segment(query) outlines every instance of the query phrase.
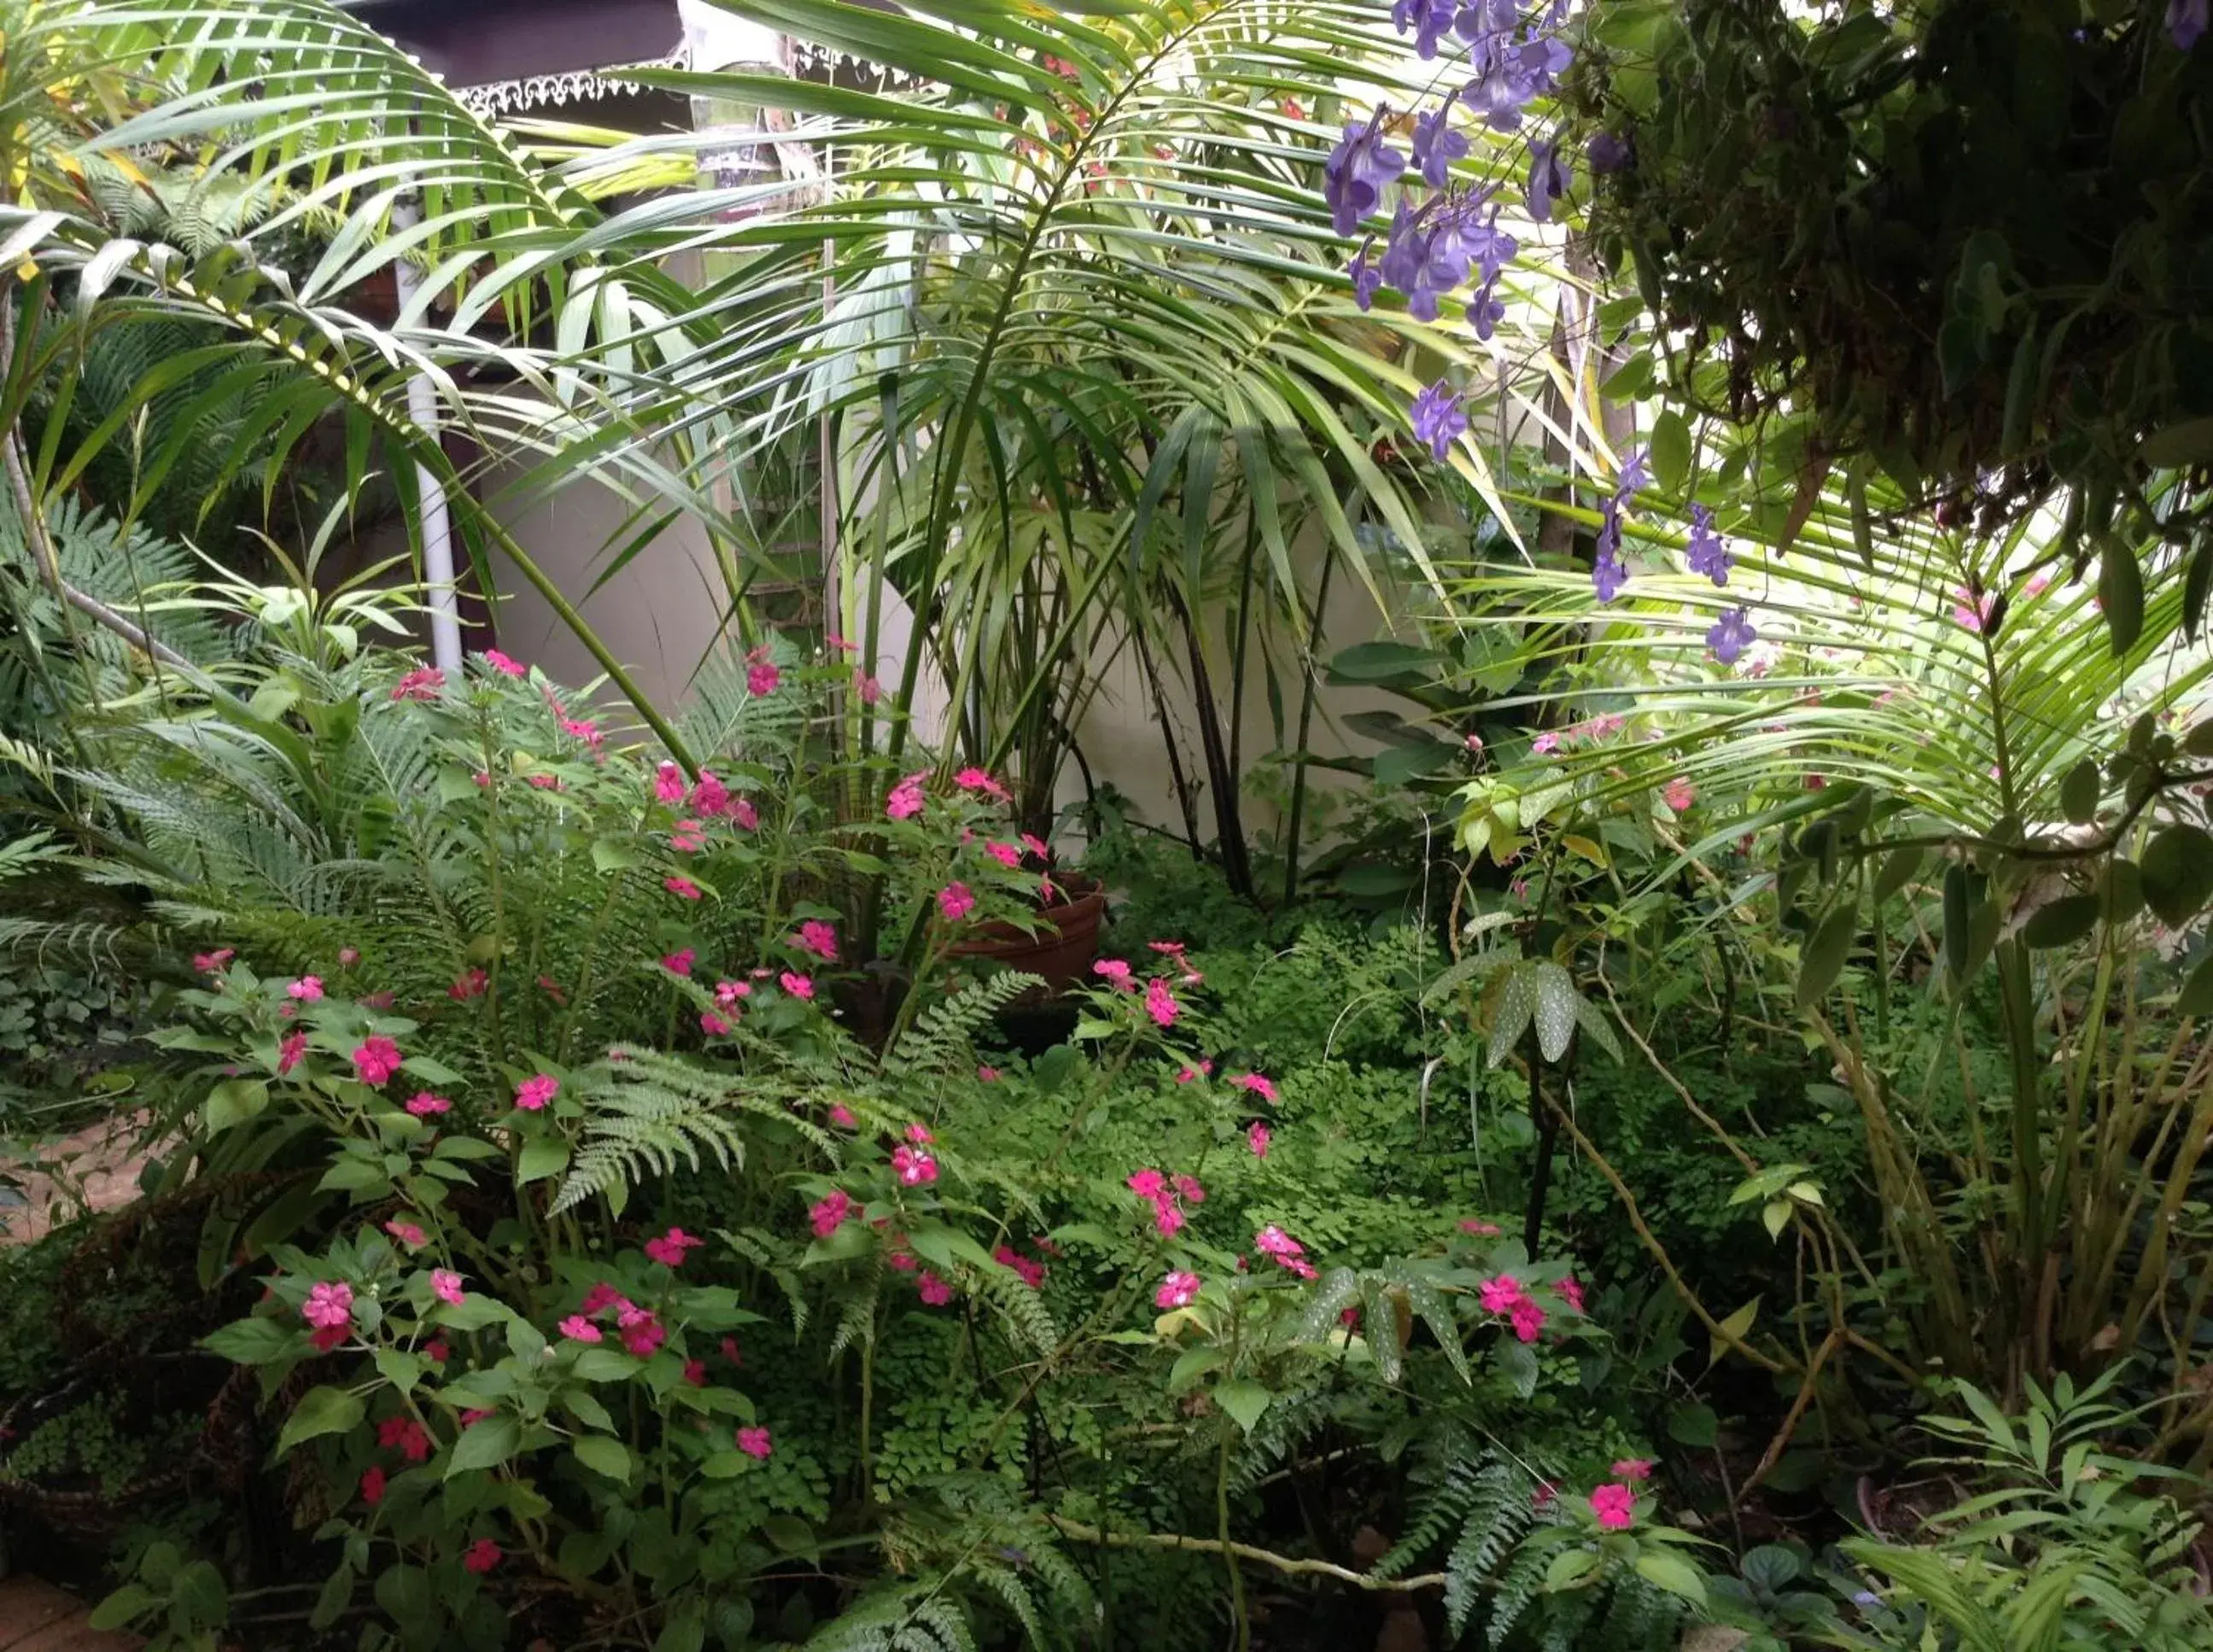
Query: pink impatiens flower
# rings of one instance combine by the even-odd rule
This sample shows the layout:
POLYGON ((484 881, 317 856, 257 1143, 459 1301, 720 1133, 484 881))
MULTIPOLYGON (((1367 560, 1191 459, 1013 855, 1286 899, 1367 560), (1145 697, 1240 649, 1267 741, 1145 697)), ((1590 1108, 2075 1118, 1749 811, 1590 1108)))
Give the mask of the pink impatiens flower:
POLYGON ((1041 1289, 1046 1272, 1045 1265, 1034 1259, 1024 1258, 1007 1246, 1002 1245, 994 1250, 993 1259, 1001 1265, 1015 1272, 1030 1289, 1041 1289))
POLYGON ((590 1320, 579 1313, 561 1320, 558 1328, 564 1338, 585 1344, 600 1344, 603 1339, 603 1332, 590 1320))
POLYGON ((390 698, 395 702, 405 700, 429 701, 435 698, 445 682, 442 671, 436 668, 421 668, 409 672, 400 678, 391 691, 390 698))
POLYGON ((1162 978, 1155 978, 1148 982, 1145 997, 1145 1006, 1148 1013, 1158 1026, 1163 1028, 1172 1026, 1177 1019, 1180 1007, 1162 978))
POLYGON ((1095 961, 1092 966, 1094 972, 1102 977, 1110 987, 1118 991, 1132 991, 1136 990, 1130 966, 1126 961, 1114 959, 1105 959, 1095 961))
POLYGON ((1484 1311, 1495 1314, 1509 1314, 1517 1304, 1527 1298, 1520 1281, 1510 1274, 1502 1274, 1482 1283, 1479 1290, 1479 1301, 1484 1311))
POLYGON ((698 886, 688 879, 679 875, 672 875, 663 880, 664 889, 683 899, 695 901, 703 899, 703 893, 698 886))
POLYGON ((834 926, 822 919, 810 919, 800 924, 794 944, 826 962, 835 963, 838 959, 838 938, 834 926))
POLYGON ((1650 1460, 1637 1459, 1627 1459, 1615 1461, 1609 1471, 1618 1479, 1631 1482, 1642 1482, 1649 1478, 1654 1465, 1650 1460))
POLYGON ((632 1307, 625 1307, 617 1318, 619 1334, 626 1351, 637 1359, 648 1359, 667 1340, 667 1331, 653 1311, 632 1307))
POLYGON ((674 805, 683 799, 686 790, 685 773, 675 762, 663 760, 656 769, 654 790, 656 800, 665 804, 674 805))
POLYGON ((371 1035, 352 1052, 351 1058, 357 1079, 373 1088, 381 1088, 399 1069, 404 1058, 394 1040, 382 1035, 371 1035))
POLYGON ((495 671, 509 677, 519 678, 526 675, 526 667, 521 663, 495 648, 484 650, 483 658, 495 671))
POLYGON ((1525 1344, 1535 1342, 1547 1320, 1546 1313, 1534 1300, 1525 1296, 1513 1305, 1509 1312, 1509 1319, 1517 1339, 1525 1344))
POLYGON ((850 1195, 843 1190, 835 1190, 809 1208, 809 1216, 814 1232, 818 1238, 828 1238, 848 1219, 853 1203, 850 1195))
POLYGON ((351 1326, 353 1293, 350 1285, 342 1282, 319 1282, 312 1285, 302 1309, 302 1315, 308 1324, 320 1330, 342 1329, 351 1326))
POLYGON ((904 1132, 906 1140, 917 1145, 928 1145, 935 1141, 934 1134, 927 1125, 918 1121, 909 1123, 904 1132))
POLYGON ((448 997, 457 1002, 465 1002, 484 995, 488 991, 489 978, 487 972, 481 967, 472 967, 448 986, 448 997))
POLYGON ((1316 1277, 1316 1271, 1305 1258, 1303 1247, 1277 1226, 1271 1224, 1256 1234, 1254 1240, 1255 1247, 1300 1277, 1310 1280, 1316 1277))
POLYGON ((954 881, 938 891, 937 900, 941 911, 948 921, 957 922, 966 917, 976 906, 976 899, 972 893, 964 882, 954 881))
POLYGON ((977 1070, 977 1076, 979 1082, 988 1083, 998 1082, 1002 1076, 1000 1070, 989 1065, 979 1065, 977 1070))
POLYGON ((992 841, 985 844, 985 852, 1008 869, 1019 869, 1021 861, 1021 850, 1013 844, 992 841))
POLYGON ((885 810, 887 818, 896 820, 910 819, 923 813, 925 802, 923 786, 927 771, 915 772, 902 778, 887 794, 885 810))
POLYGON ((412 1417, 399 1416, 384 1418, 379 1424, 378 1436, 380 1447, 399 1450, 406 1461, 418 1463, 426 1460, 433 1449, 433 1442, 428 1431, 421 1423, 412 1417))
POLYGON ((290 982, 286 988, 287 995, 296 1000, 312 1002, 320 1000, 325 997, 325 990, 320 978, 310 975, 300 978, 290 982))
POLYGON ((1245 1090, 1257 1096, 1265 1102, 1273 1105, 1279 1100, 1278 1092, 1270 1079, 1257 1072, 1249 1072, 1232 1076, 1227 1081, 1231 1087, 1245 1090))
POLYGON ((224 972, 235 955, 235 949, 227 948, 193 955, 193 967, 198 973, 218 974, 224 972))
POLYGON ((295 1032, 283 1039, 280 1045, 277 1070, 280 1076, 288 1075, 300 1062, 307 1053, 308 1041, 305 1033, 295 1032))
POLYGON ((1697 795, 1695 787, 1686 777, 1678 777, 1667 782, 1662 791, 1662 800, 1671 811, 1678 814, 1686 812, 1693 804, 1697 795))
POLYGON ((725 1009, 733 1008, 752 995, 752 986, 747 983, 725 979, 717 982, 715 991, 715 996, 717 1004, 725 1009))
POLYGON ((1571 1308, 1579 1313, 1584 1311, 1584 1295, 1583 1289, 1578 1280, 1572 1276, 1567 1276, 1559 1280, 1557 1289, 1571 1308))
POLYGON ((1269 1150, 1271 1137, 1269 1128, 1258 1119, 1248 1125, 1247 1134, 1248 1147, 1256 1158, 1265 1159, 1269 1150))
POLYGON ((611 1308, 627 1308, 630 1305, 628 1300, 611 1283, 603 1281, 595 1283, 586 1294, 580 1306, 580 1312, 587 1315, 597 1314, 611 1308))
POLYGON ((832 1103, 827 1114, 832 1124, 845 1129, 857 1129, 858 1123, 857 1119, 850 1108, 842 1103, 832 1103))
POLYGON ((1635 1493, 1630 1485, 1608 1481, 1596 1487, 1589 1495, 1588 1503, 1601 1527, 1610 1530, 1626 1529, 1634 1520, 1635 1493))
POLYGON ((915 1186, 930 1184, 938 1178, 938 1167, 934 1156, 926 1151, 903 1144, 894 1149, 890 1161, 902 1186, 915 1186))
POLYGON ((702 1032, 710 1036, 721 1036, 728 1034, 732 1029, 731 1024, 722 1016, 711 1011, 701 1013, 698 1019, 702 1032))
POLYGON ((729 810, 729 818, 741 829, 749 832, 755 830, 759 825, 759 815, 753 804, 743 796, 732 799, 729 810))
POLYGON ((451 1110, 452 1104, 449 1100, 426 1091, 417 1094, 405 1103, 405 1109, 409 1114, 420 1118, 445 1113, 451 1110))
POLYGON ((1158 1170, 1148 1167, 1135 1173, 1127 1179, 1126 1185, 1141 1198, 1150 1200, 1161 1198, 1167 1185, 1165 1175, 1158 1170))
POLYGON ((410 1249, 419 1248, 428 1243, 428 1234, 419 1224, 411 1220, 395 1216, 384 1222, 384 1230, 410 1249))
POLYGON ((373 1465, 360 1476, 359 1494, 363 1503, 373 1508, 378 1505, 385 1494, 387 1480, 386 1472, 381 1466, 373 1465))
POLYGON ((763 698, 775 692, 780 681, 780 669, 771 662, 761 661, 749 666, 747 673, 747 688, 749 695, 754 698, 763 698))
POLYGON ((979 768, 970 766, 960 770, 954 777, 954 784, 962 789, 978 792, 995 801, 1004 802, 1009 797, 1007 790, 986 771, 979 768))
POLYGON ((502 1558, 503 1552, 498 1544, 489 1538, 477 1539, 464 1554, 462 1564, 466 1570, 476 1575, 487 1575, 496 1568, 502 1558))
POLYGON ((688 947, 663 956, 660 961, 662 968, 670 973, 680 977, 689 977, 692 971, 697 955, 694 948, 688 947))
POLYGON ((735 1438, 738 1449, 756 1460, 765 1460, 772 1454, 772 1441, 771 1432, 766 1427, 747 1427, 736 1429, 735 1438))
POLYGON ((694 853, 704 848, 705 842, 704 822, 692 819, 679 820, 671 829, 668 841, 672 850, 681 853, 694 853))
POLYGON ((702 1238, 686 1234, 679 1227, 672 1227, 665 1234, 646 1241, 643 1247, 645 1253, 651 1260, 674 1269, 682 1266, 689 1250, 704 1246, 706 1241, 702 1238))
POLYGON ((786 993, 797 999, 810 1000, 815 996, 814 984, 809 977, 786 971, 778 974, 779 984, 786 993))
POLYGON ((703 769, 689 796, 688 805, 691 814, 703 818, 721 815, 728 807, 729 794, 724 783, 710 771, 703 769))
POLYGON ((1503 1231, 1497 1224, 1480 1218, 1470 1217, 1460 1220, 1457 1225, 1460 1231, 1478 1237, 1499 1237, 1503 1231))
POLYGON ((517 1109, 528 1112, 542 1111, 554 1098, 559 1091, 559 1082, 551 1075, 540 1074, 522 1082, 517 1088, 515 1102, 517 1109))
POLYGON ((921 1301, 927 1306, 942 1307, 950 1301, 952 1295, 950 1284, 933 1271, 924 1270, 918 1278, 918 1291, 921 1301))
POLYGON ((1201 1286, 1199 1277, 1192 1272, 1178 1271, 1167 1273, 1155 1292, 1155 1301, 1156 1307, 1164 1310, 1184 1308, 1196 1299, 1201 1286))
POLYGON ((441 1301, 452 1306, 459 1306, 464 1301, 465 1293, 460 1274, 449 1270, 433 1270, 431 1279, 433 1293, 441 1301))

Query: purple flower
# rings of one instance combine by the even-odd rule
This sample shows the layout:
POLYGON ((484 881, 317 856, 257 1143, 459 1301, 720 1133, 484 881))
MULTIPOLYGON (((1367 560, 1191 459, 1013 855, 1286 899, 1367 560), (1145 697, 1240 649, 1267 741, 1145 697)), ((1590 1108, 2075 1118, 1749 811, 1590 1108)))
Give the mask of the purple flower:
POLYGON ((1628 142, 1609 131, 1600 131, 1591 138, 1586 150, 1586 160, 1593 175, 1606 175, 1627 169, 1633 164, 1633 149, 1628 142))
POLYGON ((1625 503, 1649 484, 1649 476, 1647 466, 1648 450, 1642 447, 1630 448, 1623 454, 1616 481, 1613 497, 1618 504, 1625 503))
POLYGON ((1707 634, 1707 640, 1716 658, 1725 666, 1733 666, 1747 648, 1758 640, 1758 633, 1749 620, 1747 610, 1743 607, 1724 611, 1707 634))
POLYGON ((1420 320, 1435 320, 1442 296, 1455 289, 1466 278, 1469 258, 1466 236, 1460 230, 1454 209, 1435 211, 1435 203, 1416 212, 1401 196, 1380 269, 1382 280, 1406 295, 1408 312, 1420 320))
POLYGON ((1472 0, 1460 9, 1454 19, 1454 29, 1460 38, 1472 44, 1484 40, 1486 37, 1502 35, 1511 32, 1518 21, 1513 0, 1472 0))
POLYGON ((1525 198, 1529 214, 1539 223, 1551 222, 1555 201, 1567 193, 1572 184, 1572 171, 1560 154, 1555 141, 1532 144, 1530 168, 1525 198))
POLYGON ((1488 342, 1492 338, 1497 323, 1504 316, 1504 306, 1495 298, 1496 279, 1480 286, 1466 307, 1466 318, 1481 341, 1488 342))
POLYGON ((1443 461, 1452 444, 1466 429, 1467 420, 1449 383, 1442 378, 1422 391, 1411 406, 1411 425, 1417 438, 1429 443, 1434 460, 1443 461))
POLYGON ((1507 133, 1519 129, 1525 107, 1537 94, 1534 83, 1516 64, 1501 65, 1486 71, 1467 83, 1462 94, 1470 109, 1495 130, 1507 133))
POLYGON ((1451 163, 1466 156, 1469 150, 1468 137, 1451 125, 1450 119, 1456 94, 1448 94, 1442 106, 1433 113, 1417 114, 1411 149, 1412 162, 1432 189, 1443 189, 1448 182, 1451 163))
POLYGON ((1628 569, 1606 549, 1601 548, 1593 566, 1592 581, 1599 602, 1608 605, 1614 600, 1630 577, 1628 569))
POLYGON ((1375 294, 1381 284, 1381 273, 1369 259, 1368 253, 1374 242, 1370 237, 1348 265, 1348 274, 1351 281, 1354 297, 1359 308, 1365 312, 1371 308, 1375 294))
POLYGON ((2190 52, 2209 27, 2209 0, 2168 0, 2164 26, 2174 46, 2181 52, 2190 52))
POLYGON ((1435 58, 1440 39, 1454 26, 1455 0, 1397 0, 1393 10, 1393 26, 1399 32, 1405 33, 1411 25, 1414 27, 1417 53, 1424 60, 1435 58))
POLYGON ((1692 525, 1686 545, 1690 571, 1710 578, 1717 588, 1727 586, 1733 561, 1723 541, 1715 530, 1713 513, 1707 506, 1694 503, 1691 508, 1692 525))
POLYGON ((1340 141, 1326 161, 1324 198, 1332 209, 1334 229, 1340 238, 1350 238, 1360 223, 1377 208, 1383 191, 1405 168, 1404 156, 1383 144, 1384 112, 1370 121, 1349 123, 1340 141))
POLYGON ((1498 210, 1493 206, 1488 217, 1478 221, 1474 216, 1473 202, 1461 210, 1455 225, 1460 242, 1485 284, 1495 283, 1503 267, 1516 255, 1519 250, 1517 239, 1497 227, 1498 210))
POLYGON ((1574 59, 1570 47, 1556 37, 1533 38, 1520 46, 1514 56, 1518 71, 1534 95, 1550 93, 1574 59))

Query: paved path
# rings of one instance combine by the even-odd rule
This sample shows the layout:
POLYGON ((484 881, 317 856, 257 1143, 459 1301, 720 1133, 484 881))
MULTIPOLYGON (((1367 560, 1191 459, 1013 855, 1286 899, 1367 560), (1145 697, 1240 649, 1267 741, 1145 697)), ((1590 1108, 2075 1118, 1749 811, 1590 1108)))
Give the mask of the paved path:
MULTIPOLYGON (((145 1114, 123 1115, 93 1125, 44 1148, 34 1155, 35 1169, 19 1160, 0 1158, 0 1176, 8 1185, 0 1185, 0 1244, 29 1242, 85 1210, 105 1211, 130 1204, 139 1196, 138 1178, 147 1161, 136 1139, 146 1123, 145 1114)), ((7 1652, 8 1643, 0 1639, 0 1652, 7 1652)))
POLYGON ((82 1601, 50 1585, 27 1577, 0 1581, 0 1652, 133 1652, 143 1643, 141 1637, 117 1631, 96 1631, 88 1626, 88 1608, 82 1601))

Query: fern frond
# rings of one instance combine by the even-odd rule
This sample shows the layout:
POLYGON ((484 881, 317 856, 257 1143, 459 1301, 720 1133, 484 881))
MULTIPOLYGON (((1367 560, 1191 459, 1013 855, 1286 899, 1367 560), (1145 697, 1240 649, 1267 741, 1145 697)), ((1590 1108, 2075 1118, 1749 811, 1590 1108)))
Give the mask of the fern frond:
POLYGON ((888 1079, 901 1080, 934 1074, 972 1071, 975 1064, 975 1036, 1022 993, 1044 984, 1039 977, 1006 970, 991 974, 950 994, 920 1014, 882 1058, 882 1071, 888 1079))

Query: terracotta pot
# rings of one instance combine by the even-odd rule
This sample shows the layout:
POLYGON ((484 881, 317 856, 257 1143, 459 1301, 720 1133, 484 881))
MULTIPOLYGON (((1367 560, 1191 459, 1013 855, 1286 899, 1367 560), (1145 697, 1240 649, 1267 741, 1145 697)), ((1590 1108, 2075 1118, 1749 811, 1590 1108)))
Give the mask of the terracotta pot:
POLYGON ((1064 890, 1075 897, 1039 911, 1035 933, 1027 933, 1010 923, 995 922, 980 926, 975 937, 951 948, 953 955, 986 959, 1044 978, 1046 994, 1057 995, 1088 978, 1091 964, 1096 960, 1106 904, 1105 891, 1097 883, 1071 877, 1061 881, 1064 890))

